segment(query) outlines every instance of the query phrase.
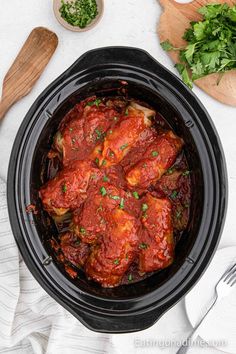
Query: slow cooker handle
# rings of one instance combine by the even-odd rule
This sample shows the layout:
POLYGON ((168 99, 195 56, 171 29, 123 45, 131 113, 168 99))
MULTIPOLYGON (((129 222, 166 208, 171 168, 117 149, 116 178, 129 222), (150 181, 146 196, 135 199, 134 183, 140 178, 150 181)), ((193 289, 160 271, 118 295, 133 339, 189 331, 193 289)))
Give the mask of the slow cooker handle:
POLYGON ((103 48, 100 48, 88 51, 79 58, 75 62, 65 73, 66 78, 78 73, 84 70, 87 70, 92 67, 109 64, 109 66, 120 64, 126 65, 130 65, 141 68, 147 70, 154 70, 157 74, 158 68, 163 74, 163 69, 165 72, 165 68, 160 64, 147 52, 143 50, 137 48, 131 47, 107 47, 103 48))
POLYGON ((150 311, 143 314, 135 315, 130 314, 125 316, 110 316, 85 312, 81 312, 81 308, 78 312, 77 310, 73 311, 74 316, 87 327, 91 330, 98 332, 105 333, 125 333, 134 332, 146 329, 153 325, 167 310, 167 308, 163 308, 150 311))

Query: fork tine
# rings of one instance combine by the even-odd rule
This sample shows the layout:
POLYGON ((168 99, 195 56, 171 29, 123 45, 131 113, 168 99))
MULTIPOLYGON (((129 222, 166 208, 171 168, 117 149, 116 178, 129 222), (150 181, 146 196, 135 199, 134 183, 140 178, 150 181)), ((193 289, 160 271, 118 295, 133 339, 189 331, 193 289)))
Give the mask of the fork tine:
POLYGON ((236 277, 235 279, 230 286, 232 287, 236 282, 236 277))
POLYGON ((236 278, 236 271, 228 278, 227 283, 227 284, 231 284, 233 281, 234 283, 234 281, 236 278))
POLYGON ((227 281, 228 278, 233 274, 236 269, 236 264, 234 264, 228 271, 227 270, 225 274, 224 274, 222 279, 224 282, 227 281))

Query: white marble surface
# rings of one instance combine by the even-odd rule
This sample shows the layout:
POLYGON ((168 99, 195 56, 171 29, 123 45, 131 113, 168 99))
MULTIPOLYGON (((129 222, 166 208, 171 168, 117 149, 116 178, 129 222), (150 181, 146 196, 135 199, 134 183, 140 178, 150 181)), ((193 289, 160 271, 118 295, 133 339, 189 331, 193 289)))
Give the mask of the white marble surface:
MULTIPOLYGON (((13 142, 18 129, 26 113, 31 105, 44 88, 86 51, 94 48, 112 45, 123 45, 140 47, 146 50, 169 69, 174 72, 173 64, 160 47, 156 31, 161 10, 160 4, 155 0, 105 0, 105 9, 104 16, 99 25, 89 32, 79 33, 69 32, 59 25, 54 17, 52 9, 52 0, 1 0, 0 23, 0 83, 29 33, 34 27, 44 26, 56 32, 59 38, 59 45, 55 54, 40 79, 36 84, 31 93, 14 106, 8 113, 0 126, 0 176, 6 179, 8 163, 13 142)), ((226 157, 229 181, 229 201, 226 222, 222 238, 220 243, 220 247, 236 245, 236 219, 235 214, 236 202, 236 142, 235 138, 236 124, 236 109, 216 102, 195 86, 194 91, 208 110, 217 129, 222 142, 226 157)), ((191 329, 184 310, 184 300, 167 312, 153 328, 129 337, 129 345, 126 336, 117 336, 113 341, 118 347, 127 342, 130 352, 151 353, 176 353, 176 348, 171 347, 161 348, 154 345, 135 349, 133 339, 137 338, 141 340, 145 338, 152 340, 179 340, 184 339, 191 329)), ((193 348, 188 352, 193 354, 202 353, 221 353, 212 348, 205 349, 193 348)))

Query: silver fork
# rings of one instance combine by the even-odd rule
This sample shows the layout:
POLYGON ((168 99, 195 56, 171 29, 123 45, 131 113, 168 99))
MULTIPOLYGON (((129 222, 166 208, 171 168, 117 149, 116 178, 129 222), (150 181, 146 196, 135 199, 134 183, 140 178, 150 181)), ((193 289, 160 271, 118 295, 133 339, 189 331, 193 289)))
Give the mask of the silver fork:
POLYGON ((229 294, 232 289, 233 286, 236 282, 236 264, 234 264, 230 269, 226 271, 226 273, 222 276, 218 282, 215 287, 215 297, 212 304, 211 305, 203 317, 200 321, 195 327, 185 342, 186 344, 187 345, 183 344, 177 352, 176 354, 183 354, 187 353, 190 344, 192 343, 194 338, 197 333, 197 331, 210 311, 216 304, 219 300, 225 297, 229 294))

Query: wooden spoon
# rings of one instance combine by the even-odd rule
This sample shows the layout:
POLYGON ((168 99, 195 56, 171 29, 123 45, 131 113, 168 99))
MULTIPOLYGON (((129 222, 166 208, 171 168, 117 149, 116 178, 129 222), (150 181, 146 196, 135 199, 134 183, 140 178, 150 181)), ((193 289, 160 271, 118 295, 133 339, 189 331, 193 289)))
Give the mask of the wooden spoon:
MULTIPOLYGON (((198 8, 210 3, 226 3, 230 6, 234 5, 236 1, 230 0, 195 0, 189 3, 179 3, 174 0, 159 0, 165 10, 161 16, 158 30, 160 41, 168 40, 176 47, 181 47, 187 44, 182 38, 185 31, 189 26, 190 21, 197 21, 201 19, 201 15, 197 12, 198 8)), ((194 83, 215 99, 221 102, 229 105, 236 106, 236 70, 232 70, 222 74, 211 74, 194 81, 194 83)), ((168 53, 174 62, 179 62, 178 52, 174 51, 168 52, 168 53)))
POLYGON ((6 75, 3 82, 2 97, 0 103, 0 121, 12 105, 30 92, 33 86, 40 76, 48 63, 58 45, 58 38, 56 34, 45 28, 39 27, 33 29, 6 75))

